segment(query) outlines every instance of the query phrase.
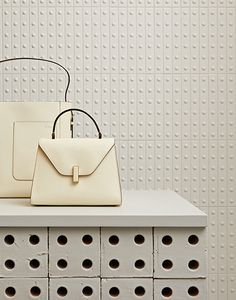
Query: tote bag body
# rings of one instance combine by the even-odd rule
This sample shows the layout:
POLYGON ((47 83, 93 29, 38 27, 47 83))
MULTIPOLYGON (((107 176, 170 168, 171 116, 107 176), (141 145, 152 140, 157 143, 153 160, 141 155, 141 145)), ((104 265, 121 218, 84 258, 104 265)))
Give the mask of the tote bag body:
MULTIPOLYGON (((23 102, 25 101, 9 102, 0 102, 0 196, 5 198, 30 197, 35 162, 38 142, 39 138, 48 138, 51 132, 54 119, 60 112, 71 107, 71 103, 67 101, 67 91, 69 87, 70 79, 68 71, 62 66, 55 62, 47 60, 34 58, 14 58, 1 61, 0 62, 5 62, 13 60, 20 60, 24 59, 41 60, 54 63, 66 70, 68 77, 68 81, 65 93, 65 102, 59 101, 23 102)), ((70 137, 70 125, 68 125, 68 119, 71 117, 65 116, 60 121, 57 131, 57 137, 70 137)))

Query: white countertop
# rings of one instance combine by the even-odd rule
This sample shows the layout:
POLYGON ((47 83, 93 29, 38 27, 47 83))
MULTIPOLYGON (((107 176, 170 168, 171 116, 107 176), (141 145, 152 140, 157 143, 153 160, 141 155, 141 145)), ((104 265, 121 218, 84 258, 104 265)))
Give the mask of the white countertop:
POLYGON ((159 190, 157 191, 123 191, 123 202, 121 206, 117 207, 113 207, 69 206, 30 206, 30 199, 0 199, 0 227, 45 227, 51 226, 60 227, 125 227, 205 227, 207 223, 207 217, 205 213, 177 194, 171 191, 165 191, 159 190))

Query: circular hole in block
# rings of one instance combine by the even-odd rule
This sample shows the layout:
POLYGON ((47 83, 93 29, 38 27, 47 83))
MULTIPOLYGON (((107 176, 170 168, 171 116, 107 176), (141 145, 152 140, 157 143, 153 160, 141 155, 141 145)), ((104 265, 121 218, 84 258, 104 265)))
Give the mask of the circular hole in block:
POLYGON ((41 293, 41 291, 39 287, 37 286, 33 286, 30 290, 30 294, 35 297, 38 297, 41 293))
POLYGON ((66 268, 68 264, 66 260, 64 259, 60 259, 59 261, 58 259, 57 266, 61 269, 65 269, 66 268))
POLYGON ((169 235, 165 235, 164 237, 163 235, 162 242, 164 245, 171 245, 173 240, 171 236, 169 235))
POLYGON ((57 289, 57 294, 62 297, 65 297, 66 296, 68 292, 66 287, 62 286, 57 289))
POLYGON ((35 245, 37 245, 40 241, 40 239, 38 235, 31 235, 29 238, 29 240, 30 244, 35 245))
POLYGON ((92 295, 93 293, 93 289, 89 286, 85 286, 82 291, 83 295, 87 296, 87 297, 92 295))
POLYGON ((194 245, 198 244, 199 240, 198 236, 196 235, 190 235, 188 239, 189 244, 194 245))
POLYGON ((135 295, 140 297, 143 296, 144 296, 145 292, 145 291, 144 287, 140 286, 139 286, 135 288, 135 295))
POLYGON ((168 270, 172 268, 173 266, 173 262, 171 260, 167 259, 168 260, 164 260, 162 264, 162 266, 164 269, 168 269, 168 270))
POLYGON ((57 242, 59 245, 63 245, 67 244, 67 240, 68 241, 66 236, 64 235, 60 235, 59 237, 58 235, 57 242))
POLYGON ((117 235, 113 235, 109 237, 109 243, 112 245, 117 245, 119 242, 119 237, 117 235))
POLYGON ((109 266, 113 269, 115 269, 119 268, 119 261, 117 259, 113 259, 109 262, 109 266))
POLYGON ((91 260, 89 259, 85 259, 82 263, 83 268, 88 269, 90 269, 91 268, 93 264, 91 260))
POLYGON ((188 289, 188 293, 189 295, 194 297, 198 295, 199 293, 199 289, 197 288, 198 287, 192 286, 188 289))
POLYGON ((82 237, 82 242, 87 245, 91 244, 93 241, 93 239, 91 235, 87 234, 82 237))
POLYGON ((15 266, 15 262, 13 260, 9 259, 5 261, 5 267, 8 269, 13 269, 15 266))
POLYGON ((109 294, 113 297, 117 297, 120 293, 119 289, 116 287, 112 287, 111 289, 110 287, 109 294))
POLYGON ((139 245, 143 244, 145 241, 145 239, 143 235, 139 234, 134 237, 134 242, 139 245))
POLYGON ((5 295, 8 297, 14 297, 16 293, 16 291, 14 287, 7 287, 5 290, 5 295))
POLYGON ((13 244, 15 239, 14 240, 14 236, 10 235, 6 235, 4 239, 4 242, 8 245, 12 245, 13 244))
POLYGON ((37 259, 33 259, 29 261, 31 262, 29 263, 31 268, 35 269, 39 268, 40 264, 40 263, 37 259))
POLYGON ((164 297, 171 297, 171 296, 173 292, 171 288, 170 287, 166 287, 164 288, 163 288, 161 292, 164 297))
POLYGON ((199 267, 199 262, 196 260, 192 260, 190 261, 189 261, 188 265, 189 269, 194 270, 198 269, 199 267))
POLYGON ((145 267, 145 263, 142 259, 138 259, 140 260, 135 261, 135 268, 139 269, 143 269, 145 267))

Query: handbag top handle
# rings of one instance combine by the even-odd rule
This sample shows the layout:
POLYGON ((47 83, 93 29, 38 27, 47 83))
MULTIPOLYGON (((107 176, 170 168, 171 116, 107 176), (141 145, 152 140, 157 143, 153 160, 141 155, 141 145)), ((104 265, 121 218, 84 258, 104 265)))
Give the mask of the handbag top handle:
POLYGON ((69 72, 64 66, 57 62, 47 59, 42 58, 26 57, 15 57, 17 58, 12 58, 8 59, 0 60, 0 64, 3 63, 10 61, 21 60, 29 60, 42 61, 51 63, 56 65, 60 67, 66 72, 67 76, 67 85, 65 90, 65 94, 64 99, 65 97, 65 102, 68 102, 67 97, 68 90, 70 85, 70 81, 71 81, 69 72))
POLYGON ((61 112, 56 118, 53 125, 52 138, 53 139, 55 139, 55 131, 57 122, 60 117, 64 114, 68 112, 71 112, 76 111, 81 112, 87 115, 93 122, 98 132, 98 138, 101 139, 102 137, 102 133, 101 133, 97 123, 93 117, 88 113, 85 111, 81 109, 71 108, 73 109, 68 109, 61 112))

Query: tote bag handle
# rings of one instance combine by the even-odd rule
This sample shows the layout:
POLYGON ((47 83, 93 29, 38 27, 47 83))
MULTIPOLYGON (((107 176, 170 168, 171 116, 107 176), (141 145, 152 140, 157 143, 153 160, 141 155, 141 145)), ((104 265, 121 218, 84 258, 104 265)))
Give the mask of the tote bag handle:
POLYGON ((65 90, 65 94, 64 96, 65 102, 68 102, 67 95, 70 84, 70 75, 68 70, 62 65, 61 64, 51 60, 42 58, 26 57, 15 57, 17 58, 12 58, 8 59, 0 60, 0 64, 3 63, 11 61, 22 60, 30 60, 41 61, 51 63, 56 65, 60 67, 66 72, 67 76, 67 85, 65 90))
POLYGON ((56 118, 53 125, 52 135, 52 139, 55 139, 55 131, 57 122, 60 117, 64 114, 68 112, 74 113, 72 112, 75 111, 81 112, 87 115, 93 122, 97 130, 98 134, 98 138, 101 139, 102 137, 102 133, 101 133, 97 123, 93 117, 88 113, 85 111, 81 109, 71 108, 73 109, 68 109, 61 112, 56 118))

